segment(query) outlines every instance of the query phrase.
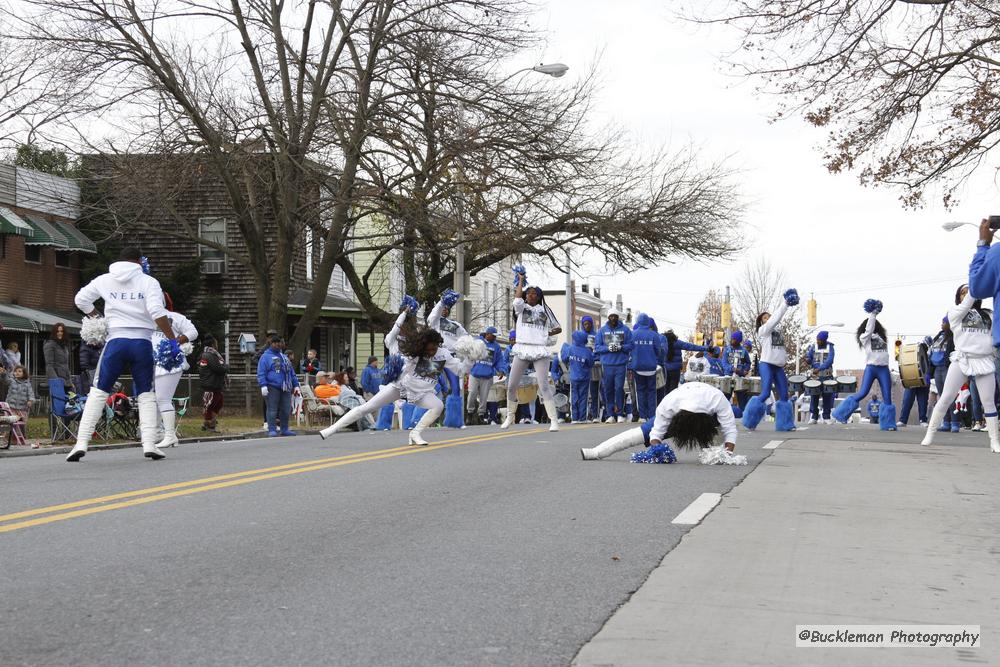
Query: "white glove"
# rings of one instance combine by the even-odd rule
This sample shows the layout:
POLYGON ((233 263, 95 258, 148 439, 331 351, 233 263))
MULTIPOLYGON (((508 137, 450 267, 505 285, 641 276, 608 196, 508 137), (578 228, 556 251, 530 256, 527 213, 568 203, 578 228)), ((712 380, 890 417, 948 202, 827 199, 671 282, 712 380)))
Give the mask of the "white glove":
POLYGON ((268 396, 268 388, 267 386, 263 386, 259 389, 261 389, 261 394, 264 398, 268 396))

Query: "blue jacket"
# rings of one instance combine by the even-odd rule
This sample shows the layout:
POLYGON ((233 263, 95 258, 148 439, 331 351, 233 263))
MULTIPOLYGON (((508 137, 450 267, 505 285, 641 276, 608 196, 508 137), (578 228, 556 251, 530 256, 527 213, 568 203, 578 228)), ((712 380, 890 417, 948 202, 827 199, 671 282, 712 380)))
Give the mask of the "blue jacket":
POLYGON ((730 343, 722 350, 721 365, 723 371, 722 375, 729 376, 734 375, 744 376, 750 373, 752 363, 749 354, 741 344, 734 348, 730 343))
POLYGON ((588 333, 582 330, 576 330, 572 336, 573 344, 564 344, 560 354, 561 361, 569 366, 569 378, 571 382, 589 381, 591 377, 591 370, 595 362, 594 353, 587 347, 588 333))
MULTIPOLYGON (((502 357, 502 369, 505 374, 509 374, 510 372, 512 360, 512 349, 513 345, 509 345, 503 350, 502 357)), ((530 365, 529 368, 534 369, 530 365)))
POLYGON ((632 338, 632 347, 629 354, 628 368, 634 371, 655 371, 663 355, 659 334, 650 328, 649 318, 645 313, 641 313, 638 318, 632 338))
POLYGON ((298 379, 290 362, 282 352, 276 352, 269 345, 263 352, 258 363, 257 372, 257 378, 259 386, 288 390, 299 386, 298 379))
POLYGON ((705 355, 709 365, 709 374, 723 376, 728 374, 725 371, 725 367, 721 358, 715 358, 705 355))
POLYGON ((382 369, 368 365, 363 370, 361 380, 361 384, 363 391, 373 394, 377 394, 382 383, 382 369))
POLYGON ((474 364, 470 371, 471 376, 479 378, 493 377, 493 376, 504 373, 504 352, 501 347, 496 341, 490 342, 486 341, 484 336, 480 335, 490 353, 490 357, 486 360, 479 361, 474 364))
POLYGON ((665 351, 665 357, 669 355, 664 366, 666 371, 680 371, 682 364, 682 351, 707 352, 707 347, 697 345, 678 339, 674 342, 672 355, 665 351))
POLYGON ((829 348, 829 353, 823 363, 815 363, 814 359, 815 355, 815 343, 809 346, 806 357, 807 361, 812 368, 819 371, 828 370, 833 367, 835 354, 834 343, 827 342, 827 348, 829 348))
POLYGON ((868 405, 868 413, 870 417, 875 418, 879 417, 879 413, 881 406, 881 402, 877 399, 872 399, 868 405))
MULTIPOLYGON (((995 303, 1000 303, 1000 244, 990 247, 978 247, 969 268, 969 292, 973 298, 980 299, 993 298, 995 303)), ((993 347, 1000 346, 1000 326, 994 317, 992 329, 993 347)))
POLYGON ((594 350, 602 365, 607 366, 626 365, 632 348, 632 332, 623 324, 619 322, 618 326, 612 329, 607 323, 598 330, 594 350), (621 347, 619 352, 609 352, 609 344, 614 341, 616 337, 620 339, 621 347))

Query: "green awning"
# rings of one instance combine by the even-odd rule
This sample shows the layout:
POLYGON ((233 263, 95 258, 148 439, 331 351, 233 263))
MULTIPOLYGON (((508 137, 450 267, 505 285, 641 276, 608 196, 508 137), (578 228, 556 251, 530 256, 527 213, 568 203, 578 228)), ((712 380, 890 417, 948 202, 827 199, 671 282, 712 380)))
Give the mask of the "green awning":
POLYGON ((34 236, 34 231, 32 227, 11 210, 7 208, 0 207, 0 234, 12 234, 24 236, 30 238, 34 236))
POLYGON ((71 249, 65 235, 52 224, 36 216, 25 216, 24 219, 34 230, 34 234, 30 239, 25 241, 25 245, 38 245, 53 246, 58 249, 65 250, 71 249))
POLYGON ((81 231, 72 225, 58 221, 55 225, 60 232, 62 232, 70 246, 67 250, 73 250, 81 252, 92 253, 96 254, 96 243, 90 239, 81 231))
POLYGON ((27 318, 7 313, 0 312, 0 331, 5 330, 9 331, 30 332, 36 332, 37 330, 33 321, 27 318))

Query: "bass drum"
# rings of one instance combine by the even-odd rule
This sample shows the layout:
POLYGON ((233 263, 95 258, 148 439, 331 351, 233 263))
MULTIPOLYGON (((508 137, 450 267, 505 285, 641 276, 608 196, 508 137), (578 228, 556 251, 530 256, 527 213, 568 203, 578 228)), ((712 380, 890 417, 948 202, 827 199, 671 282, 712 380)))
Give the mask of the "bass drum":
POLYGON ((929 372, 929 367, 927 347, 924 343, 901 345, 898 360, 902 385, 906 388, 917 388, 927 386, 926 378, 929 372))

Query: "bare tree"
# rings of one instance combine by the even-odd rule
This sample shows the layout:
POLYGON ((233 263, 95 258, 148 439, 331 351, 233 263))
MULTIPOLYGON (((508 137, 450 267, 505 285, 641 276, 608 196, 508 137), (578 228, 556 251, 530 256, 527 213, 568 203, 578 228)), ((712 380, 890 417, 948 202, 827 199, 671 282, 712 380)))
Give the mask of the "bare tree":
MULTIPOLYGON (((756 321, 758 315, 764 312, 772 312, 781 302, 784 291, 790 287, 782 270, 776 267, 766 258, 760 257, 746 263, 733 291, 732 315, 734 326, 742 331, 746 340, 751 340, 756 351, 760 351, 760 342, 757 336, 756 321)), ((781 324, 781 329, 786 349, 789 354, 788 370, 794 369, 796 353, 804 359, 802 318, 794 308, 784 318, 781 324)))
POLYGON ((711 341, 713 332, 717 330, 722 330, 722 300, 719 294, 714 290, 709 290, 698 306, 696 316, 695 331, 702 332, 707 336, 706 340, 711 341))
POLYGON ((936 183, 942 188, 945 205, 954 205, 956 189, 983 163, 995 167, 995 149, 1000 138, 1000 108, 997 89, 998 46, 1000 42, 1000 5, 969 0, 740 0, 722 4, 718 14, 708 17, 703 2, 693 12, 699 21, 732 23, 743 32, 743 42, 730 58, 746 74, 760 78, 762 90, 780 95, 779 118, 797 114, 815 126, 830 129, 823 161, 832 173, 856 169, 863 184, 895 186, 902 189, 901 201, 910 206, 919 206, 929 185, 936 183))

